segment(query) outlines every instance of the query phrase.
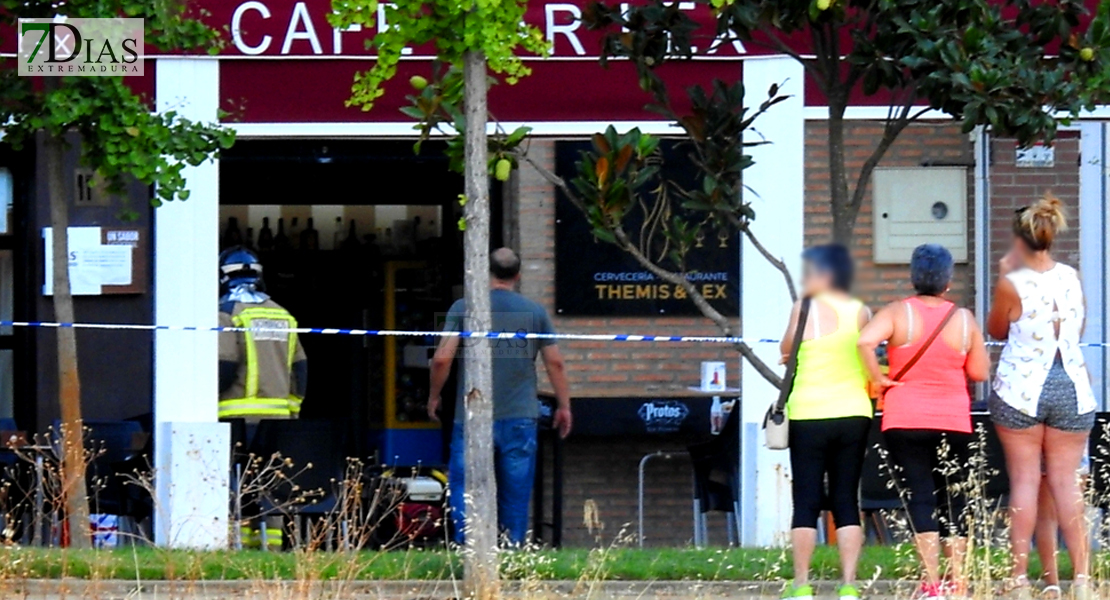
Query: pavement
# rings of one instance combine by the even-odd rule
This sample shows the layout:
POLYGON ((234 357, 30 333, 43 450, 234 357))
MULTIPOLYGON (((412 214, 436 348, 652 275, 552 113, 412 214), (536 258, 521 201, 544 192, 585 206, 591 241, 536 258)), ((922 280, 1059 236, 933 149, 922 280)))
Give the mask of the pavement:
MULTIPOLYGON (((276 581, 141 581, 61 579, 57 580, 0 580, 0 599, 43 600, 65 600, 79 598, 102 600, 225 600, 452 600, 462 595, 455 581, 368 581, 344 582, 276 581)), ((564 600, 568 598, 598 600, 771 600, 778 598, 782 583, 760 582, 700 582, 678 581, 628 582, 540 581, 536 582, 507 582, 501 596, 507 600, 564 600)), ((866 600, 891 600, 908 598, 911 590, 901 583, 876 582, 867 587, 866 600)), ((818 597, 834 598, 836 584, 830 582, 817 585, 818 597)))

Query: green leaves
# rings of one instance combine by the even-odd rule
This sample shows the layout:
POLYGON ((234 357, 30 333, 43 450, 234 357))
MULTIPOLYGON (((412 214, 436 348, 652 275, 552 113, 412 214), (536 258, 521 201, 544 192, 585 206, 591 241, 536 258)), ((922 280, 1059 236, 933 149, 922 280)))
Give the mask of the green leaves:
MULTIPOLYGON (((799 58, 812 53, 817 58, 804 61, 813 81, 827 96, 843 103, 858 88, 868 95, 893 95, 896 107, 924 102, 964 123, 966 129, 988 124, 999 134, 1016 136, 1023 144, 1052 137, 1056 130, 1054 114, 1077 115, 1081 110, 1110 101, 1110 2, 1102 0, 1093 19, 1086 19, 1084 1, 988 0, 754 0, 742 3, 719 0, 696 0, 707 5, 717 17, 717 34, 771 46, 799 58)), ((669 104, 666 87, 654 71, 664 61, 691 56, 694 22, 675 3, 655 0, 627 8, 617 3, 594 4, 583 15, 588 26, 606 31, 602 60, 615 56, 631 59, 639 71, 641 86, 655 96, 657 107, 669 104)), ((895 109, 894 119, 909 116, 895 109)))
MULTIPOLYGON (((532 72, 521 59, 520 52, 544 56, 549 53, 549 46, 540 30, 524 23, 527 0, 479 0, 468 2, 453 0, 395 0, 384 6, 383 14, 388 27, 381 28, 369 44, 377 51, 378 58, 370 70, 355 75, 348 106, 357 106, 369 111, 382 95, 384 82, 394 78, 404 47, 433 45, 439 60, 448 65, 461 66, 463 55, 469 50, 481 50, 486 57, 490 71, 500 75, 510 85, 532 72)), ((332 0, 333 14, 329 16, 330 23, 337 28, 359 25, 367 28, 376 27, 380 6, 379 0, 332 0)))
MULTIPOLYGON (((6 123, 4 140, 18 147, 32 140, 39 133, 59 137, 75 131, 81 136, 81 163, 95 170, 110 192, 120 192, 129 178, 155 186, 154 207, 171 200, 186 200, 189 196, 182 170, 188 165, 198 165, 234 143, 234 132, 215 124, 193 123, 172 112, 153 114, 146 100, 136 95, 117 77, 65 77, 46 86, 34 86, 35 79, 17 76, 8 64, 0 91, 0 119, 6 123)), ((57 14, 85 17, 137 17, 145 19, 145 42, 160 49, 218 50, 223 42, 221 34, 197 20, 202 14, 189 4, 171 0, 75 0, 63 4, 17 0, 0 0, 0 19, 11 24, 15 17, 50 16, 57 14)), ((120 217, 133 216, 134 211, 128 208, 120 217)))

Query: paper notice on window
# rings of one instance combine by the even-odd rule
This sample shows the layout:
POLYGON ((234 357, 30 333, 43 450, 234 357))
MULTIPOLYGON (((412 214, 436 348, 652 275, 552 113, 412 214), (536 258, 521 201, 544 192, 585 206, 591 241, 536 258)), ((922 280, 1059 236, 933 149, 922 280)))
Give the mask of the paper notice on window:
MULTIPOLYGON (((72 295, 99 295, 103 293, 103 286, 126 286, 132 284, 132 266, 133 248, 129 245, 100 245, 100 229, 96 227, 80 227, 69 229, 69 251, 68 260, 69 268, 70 288, 72 295)), ((43 233, 46 252, 45 268, 46 278, 43 291, 45 295, 53 295, 53 272, 52 231, 47 227, 43 233)))
POLYGON ((128 246, 112 245, 99 246, 74 249, 70 251, 70 274, 74 281, 74 288, 79 280, 83 283, 99 286, 112 285, 130 285, 132 273, 132 248, 128 246))

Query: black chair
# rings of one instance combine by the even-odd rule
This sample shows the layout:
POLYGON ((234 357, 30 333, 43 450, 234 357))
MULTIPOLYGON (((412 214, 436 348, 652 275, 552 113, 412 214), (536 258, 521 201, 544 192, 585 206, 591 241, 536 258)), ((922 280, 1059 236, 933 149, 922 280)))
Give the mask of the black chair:
POLYGON ((125 478, 127 471, 121 470, 122 465, 129 465, 142 449, 136 447, 136 443, 144 432, 139 422, 131 421, 86 421, 85 447, 94 454, 87 469, 86 476, 90 490, 90 510, 95 513, 122 515, 127 512, 126 487, 133 487, 127 485, 125 478))
POLYGON ((898 489, 892 482, 892 473, 889 461, 884 450, 881 428, 881 416, 872 420, 863 467, 861 482, 860 507, 864 517, 865 525, 874 535, 874 539, 881 544, 890 544, 895 541, 889 524, 886 517, 887 513, 904 508, 898 489))
POLYGON ((302 517, 302 524, 306 524, 306 517, 326 515, 337 508, 338 487, 344 480, 346 473, 347 426, 343 423, 327 420, 263 420, 259 424, 250 448, 252 454, 264 462, 274 455, 280 455, 291 463, 285 470, 288 480, 267 491, 259 501, 263 512, 278 511, 292 517, 302 517), (305 502, 299 501, 310 493, 311 499, 305 502))
POLYGON ((1096 415, 1096 422, 1089 439, 1089 456, 1090 460, 1089 493, 1093 506, 1105 510, 1110 508, 1110 413, 1103 412, 1096 415))
POLYGON ((1008 504, 1009 484, 1004 452, 999 438, 989 416, 985 414, 976 414, 972 416, 973 422, 973 452, 980 443, 985 454, 986 463, 985 467, 988 472, 985 490, 986 497, 1002 506, 1008 504), (978 436, 981 427, 984 436, 981 442, 978 436))
POLYGON ((720 433, 707 441, 691 445, 687 448, 692 460, 694 483, 695 545, 704 545, 708 537, 706 513, 710 511, 720 511, 726 513, 729 545, 736 545, 740 537, 739 524, 739 495, 740 491, 739 460, 739 419, 740 407, 737 403, 730 412, 720 433))

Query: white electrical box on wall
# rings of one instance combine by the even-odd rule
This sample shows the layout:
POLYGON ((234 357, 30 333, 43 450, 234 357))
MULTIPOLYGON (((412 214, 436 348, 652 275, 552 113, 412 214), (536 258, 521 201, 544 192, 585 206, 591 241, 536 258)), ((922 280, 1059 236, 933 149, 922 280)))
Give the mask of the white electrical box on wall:
POLYGON ((877 168, 873 173, 872 189, 874 225, 873 234, 874 262, 878 264, 908 264, 914 248, 925 243, 938 243, 948 248, 956 262, 968 262, 967 200, 968 188, 967 168, 961 167, 910 167, 906 168, 877 168))

